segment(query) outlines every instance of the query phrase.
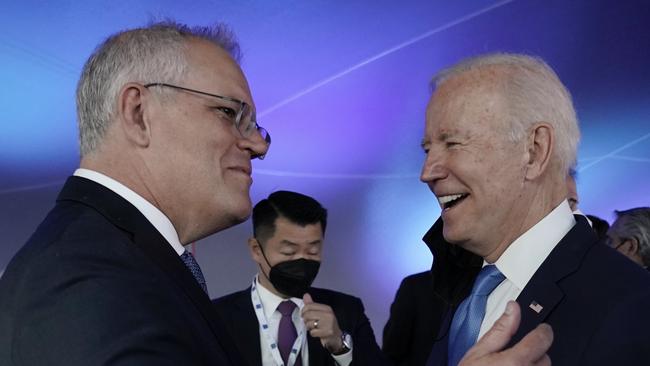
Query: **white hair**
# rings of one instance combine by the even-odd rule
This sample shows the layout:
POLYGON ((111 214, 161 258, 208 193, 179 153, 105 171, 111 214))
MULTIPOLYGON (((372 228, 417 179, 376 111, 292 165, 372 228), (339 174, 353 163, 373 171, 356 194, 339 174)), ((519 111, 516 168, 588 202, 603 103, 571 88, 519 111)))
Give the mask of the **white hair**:
POLYGON ((100 144, 116 110, 116 103, 119 91, 128 82, 150 83, 155 82, 176 83, 180 81, 187 71, 188 65, 185 51, 188 39, 195 38, 208 40, 225 50, 238 62, 240 58, 239 46, 233 34, 226 25, 220 24, 210 27, 190 27, 168 20, 144 27, 120 32, 109 37, 97 47, 84 66, 77 88, 77 109, 79 132, 80 153, 82 157, 94 151, 100 144))
POLYGON ((563 174, 568 174, 576 165, 577 148, 580 138, 580 134, 576 114, 570 93, 562 83, 555 72, 541 58, 520 54, 497 53, 480 56, 464 60, 457 64, 436 74, 431 83, 432 91, 439 87, 451 78, 459 75, 468 71, 487 68, 503 68, 504 72, 498 74, 502 78, 496 86, 505 98, 510 112, 507 129, 507 134, 511 141, 520 141, 526 137, 529 127, 536 123, 546 122, 552 125, 555 131, 554 157, 563 174))
POLYGON ((619 238, 633 238, 637 240, 639 247, 639 253, 645 266, 650 266, 650 207, 640 207, 627 210, 619 211, 615 211, 617 218, 610 230, 614 232, 619 238))

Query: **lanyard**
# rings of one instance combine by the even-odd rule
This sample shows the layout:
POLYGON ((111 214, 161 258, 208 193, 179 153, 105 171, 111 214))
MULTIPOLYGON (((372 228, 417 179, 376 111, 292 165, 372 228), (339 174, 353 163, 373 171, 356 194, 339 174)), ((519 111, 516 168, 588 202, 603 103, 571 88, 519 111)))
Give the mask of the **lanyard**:
MULTIPOLYGON (((277 343, 274 337, 270 332, 267 319, 256 287, 258 286, 256 277, 254 277, 251 288, 251 298, 260 328, 266 340, 267 345, 272 356, 277 366, 285 366, 277 346, 277 343)), ((292 347, 289 357, 288 362, 286 366, 293 366, 295 363, 305 338, 305 331, 304 327, 299 327, 298 331, 298 335, 292 347)))

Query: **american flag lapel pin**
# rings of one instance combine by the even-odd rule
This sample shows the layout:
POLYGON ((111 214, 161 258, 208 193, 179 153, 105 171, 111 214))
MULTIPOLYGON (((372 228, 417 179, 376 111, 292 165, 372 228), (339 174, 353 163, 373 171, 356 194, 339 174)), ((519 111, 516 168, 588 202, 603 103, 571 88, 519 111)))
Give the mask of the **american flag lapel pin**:
POLYGON ((543 310, 543 306, 536 302, 537 301, 532 301, 530 305, 529 304, 529 308, 536 312, 538 314, 543 310))

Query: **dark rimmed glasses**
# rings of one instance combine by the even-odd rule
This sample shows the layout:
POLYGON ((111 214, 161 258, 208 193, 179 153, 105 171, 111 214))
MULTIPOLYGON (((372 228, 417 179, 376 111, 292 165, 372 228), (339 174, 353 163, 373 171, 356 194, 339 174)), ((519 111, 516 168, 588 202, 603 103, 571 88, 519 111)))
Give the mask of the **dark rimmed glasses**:
MULTIPOLYGON (((248 103, 239 100, 231 97, 218 95, 170 84, 164 83, 149 83, 144 85, 145 88, 154 87, 166 87, 216 98, 220 99, 224 105, 218 108, 222 112, 224 116, 232 122, 242 137, 248 139, 257 131, 265 142, 267 146, 267 152, 271 142, 271 137, 267 130, 256 123, 255 112, 248 103)), ((266 154, 261 154, 251 157, 263 160, 266 154)))

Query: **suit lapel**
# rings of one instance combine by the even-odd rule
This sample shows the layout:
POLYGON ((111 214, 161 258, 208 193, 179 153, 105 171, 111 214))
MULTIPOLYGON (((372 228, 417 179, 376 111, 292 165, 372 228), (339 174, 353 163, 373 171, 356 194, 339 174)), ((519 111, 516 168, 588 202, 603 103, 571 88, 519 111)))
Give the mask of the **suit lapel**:
MULTIPOLYGON (((307 331, 308 346, 309 358, 309 366, 318 366, 335 365, 334 360, 329 353, 321 344, 319 338, 312 337, 307 331)), ((312 287, 309 292, 315 302, 318 303, 328 304, 330 303, 327 299, 323 297, 324 294, 312 287)))
POLYGON ((234 301, 233 311, 229 316, 230 327, 233 331, 231 333, 234 337, 234 342, 237 346, 249 366, 262 366, 260 335, 258 320, 254 310, 250 295, 251 287, 239 293, 234 301))
POLYGON ((324 354, 324 349, 320 343, 320 340, 309 335, 307 335, 308 339, 309 361, 309 366, 322 366, 326 365, 326 360, 325 356, 332 358, 328 354, 324 354))
POLYGON ((190 299, 197 308, 209 326, 215 336, 223 346, 230 343, 227 338, 222 335, 223 326, 220 320, 215 313, 209 298, 184 264, 177 254, 157 231, 153 230, 138 230, 134 236, 134 243, 167 274, 190 299))
POLYGON ((511 341, 511 345, 522 339, 525 335, 546 319, 561 301, 565 295, 558 283, 564 278, 572 274, 577 270, 590 247, 597 241, 595 234, 584 218, 575 214, 576 224, 556 246, 530 280, 517 299, 517 301, 521 307, 521 323, 519 329, 511 341))
POLYGON ((424 236, 423 240, 432 253, 433 257, 432 270, 431 268, 432 275, 435 280, 433 283, 433 291, 435 295, 446 304, 455 308, 468 296, 470 292, 475 279, 483 264, 483 259, 479 256, 472 253, 458 246, 446 242, 443 236, 443 222, 440 217, 424 236))
MULTIPOLYGON (((84 178, 72 176, 68 179, 57 200, 71 200, 80 202, 94 208, 115 225, 130 234, 135 245, 167 275, 191 301, 205 320, 217 340, 222 352, 234 346, 229 338, 222 333, 223 325, 214 311, 210 300, 176 253, 169 244, 148 220, 130 203, 109 189, 93 181, 84 178)), ((230 359, 235 364, 241 364, 238 359, 230 359)))
POLYGON ((446 366, 448 362, 448 353, 449 331, 455 310, 448 306, 447 305, 442 316, 440 326, 426 364, 428 366, 446 366))

